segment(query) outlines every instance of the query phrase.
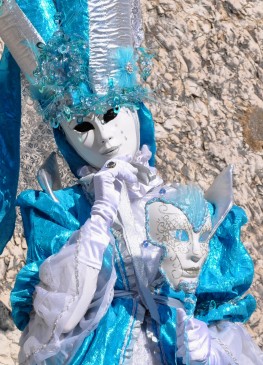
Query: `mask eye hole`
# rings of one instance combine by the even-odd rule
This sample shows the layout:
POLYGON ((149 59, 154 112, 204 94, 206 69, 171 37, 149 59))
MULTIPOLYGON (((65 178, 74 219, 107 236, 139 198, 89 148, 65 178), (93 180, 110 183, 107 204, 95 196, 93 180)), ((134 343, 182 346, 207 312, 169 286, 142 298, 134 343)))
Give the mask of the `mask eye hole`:
POLYGON ((179 229, 174 231, 173 230, 172 234, 174 238, 178 241, 187 242, 189 241, 189 237, 188 233, 184 230, 183 229, 179 229))
POLYGON ((103 119, 104 123, 107 123, 112 120, 117 116, 117 113, 113 110, 115 109, 110 109, 103 115, 103 119))
POLYGON ((83 122, 83 123, 76 125, 74 128, 75 131, 84 133, 90 131, 90 130, 94 130, 94 126, 91 123, 87 122, 83 122))

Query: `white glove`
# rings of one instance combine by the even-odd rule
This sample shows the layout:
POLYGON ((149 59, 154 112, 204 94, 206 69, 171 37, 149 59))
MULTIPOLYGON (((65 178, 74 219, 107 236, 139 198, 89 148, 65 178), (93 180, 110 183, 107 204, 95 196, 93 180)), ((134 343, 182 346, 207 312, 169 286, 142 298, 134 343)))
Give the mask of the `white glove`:
POLYGON ((74 328, 86 312, 95 293, 98 275, 102 263, 104 250, 108 246, 110 239, 109 230, 116 216, 120 198, 120 194, 122 186, 122 181, 129 184, 138 182, 136 177, 137 169, 124 160, 112 160, 104 165, 104 166, 94 177, 95 202, 92 208, 91 214, 91 218, 81 229, 81 234, 80 238, 82 242, 80 248, 79 263, 81 270, 86 273, 83 279, 83 285, 74 310, 70 315, 63 331, 67 332, 74 328), (112 168, 106 166, 114 166, 112 168))
POLYGON ((213 346, 208 326, 203 322, 194 318, 189 318, 183 309, 177 309, 177 325, 176 329, 177 337, 177 357, 183 359, 183 364, 190 365, 218 365, 231 364, 230 360, 226 354, 221 351, 215 346, 213 346))
POLYGON ((91 217, 83 226, 80 231, 83 237, 88 237, 87 243, 83 245, 83 252, 82 256, 84 261, 90 266, 100 269, 104 252, 110 241, 110 228, 116 216, 120 199, 120 195, 123 182, 130 184, 137 183, 137 179, 136 174, 138 170, 125 160, 114 159, 107 162, 99 172, 94 177, 95 202, 92 208, 91 217), (106 166, 114 166, 111 168, 106 166))
POLYGON ((116 216, 120 198, 120 194, 123 182, 130 184, 139 182, 136 175, 139 171, 131 165, 128 161, 132 159, 129 156, 124 159, 113 159, 107 162, 102 168, 94 177, 94 182, 95 202, 91 211, 92 216, 96 215, 100 215, 106 222, 108 227, 110 227, 114 220, 116 216))

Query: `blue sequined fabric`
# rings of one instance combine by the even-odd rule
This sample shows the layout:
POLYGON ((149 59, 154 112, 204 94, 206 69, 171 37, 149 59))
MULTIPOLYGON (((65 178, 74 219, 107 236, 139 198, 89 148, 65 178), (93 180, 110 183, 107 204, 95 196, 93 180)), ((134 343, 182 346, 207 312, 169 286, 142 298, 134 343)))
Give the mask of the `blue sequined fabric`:
POLYGON ((32 3, 23 0, 19 0, 18 4, 35 27, 46 43, 36 45, 39 49, 38 66, 34 73, 34 86, 33 95, 41 104, 44 120, 50 123, 52 127, 56 127, 62 122, 70 121, 75 115, 82 116, 92 113, 103 114, 109 109, 114 108, 116 112, 123 106, 137 109, 142 101, 149 100, 149 91, 143 84, 150 74, 152 66, 152 56, 144 49, 139 47, 135 50, 130 47, 119 47, 114 54, 107 56, 114 62, 115 76, 107 75, 105 92, 101 93, 94 92, 89 75, 89 26, 88 3, 84 0, 76 2, 43 0, 32 3))
POLYGON ((256 303, 252 295, 248 295, 244 297, 244 293, 248 290, 252 282, 254 273, 254 268, 252 259, 243 245, 240 238, 241 228, 247 221, 246 214, 242 208, 234 206, 218 229, 215 235, 210 242, 210 253, 203 267, 197 291, 197 300, 196 314, 198 318, 210 323, 214 321, 223 319, 233 321, 238 321, 242 322, 248 320, 255 309, 256 303))

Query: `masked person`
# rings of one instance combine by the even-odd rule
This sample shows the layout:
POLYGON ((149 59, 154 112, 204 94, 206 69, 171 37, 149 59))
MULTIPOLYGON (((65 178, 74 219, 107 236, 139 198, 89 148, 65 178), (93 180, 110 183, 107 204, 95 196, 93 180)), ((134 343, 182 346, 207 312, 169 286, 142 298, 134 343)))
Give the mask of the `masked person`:
MULTIPOLYGON (((42 39, 19 8, 12 1, 3 4, 1 34, 22 69, 31 81, 35 94, 40 100, 45 119, 52 124, 57 143, 73 172, 78 173, 79 184, 62 190, 53 190, 57 178, 53 156, 40 169, 38 177, 44 191, 24 191, 17 200, 21 208, 28 247, 27 263, 18 275, 11 298, 14 319, 18 327, 24 331, 21 340, 20 364, 126 364, 139 362, 146 364, 213 364, 260 363, 260 353, 241 326, 233 323, 247 320, 256 306, 252 296, 241 297, 250 285, 253 275, 253 263, 240 241, 240 227, 247 221, 241 208, 232 208, 231 175, 229 168, 204 195, 195 187, 165 186, 148 162, 155 150, 152 117, 142 102, 146 92, 137 82, 136 72, 139 66, 144 79, 148 72, 149 58, 141 49, 137 55, 132 47, 141 41, 141 27, 137 2, 109 1, 73 4, 66 1, 55 3, 60 15, 55 15, 55 5, 51 2, 37 8, 42 16, 35 23, 43 32, 42 39), (5 18, 21 30, 13 34, 3 21, 5 18), (12 50, 13 44, 19 44, 23 51, 16 47, 12 50)), ((21 7, 30 19, 34 9, 21 1, 21 7)))

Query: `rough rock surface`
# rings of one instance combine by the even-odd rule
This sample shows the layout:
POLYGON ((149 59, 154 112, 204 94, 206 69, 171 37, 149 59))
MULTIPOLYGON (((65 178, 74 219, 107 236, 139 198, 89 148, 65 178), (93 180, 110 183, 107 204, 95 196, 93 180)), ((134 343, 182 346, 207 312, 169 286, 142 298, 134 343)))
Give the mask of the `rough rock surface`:
MULTIPOLYGON (((203 189, 207 189, 213 180, 226 165, 233 163, 235 166, 234 179, 235 202, 245 208, 250 221, 243 231, 243 241, 255 261, 255 276, 251 292, 257 299, 258 307, 248 323, 247 328, 260 346, 263 346, 263 261, 262 257, 263 217, 263 58, 263 9, 261 0, 227 0, 223 1, 189 0, 142 0, 147 46, 155 53, 154 70, 150 83, 156 93, 157 104, 150 106, 155 118, 158 143, 157 163, 158 169, 165 181, 197 181, 203 189)), ((18 224, 15 236, 0 257, 0 364, 16 364, 20 332, 14 328, 10 315, 9 292, 13 285, 16 273, 24 263, 26 251, 26 245, 22 236, 21 225, 18 224)), ((45 157, 56 147, 43 137, 52 133, 48 127, 40 123, 40 118, 35 111, 35 106, 28 95, 27 88, 24 81, 23 94, 23 113, 22 150, 20 182, 20 190, 27 188, 39 188, 34 177, 38 168, 45 157)), ((59 158, 65 186, 73 180, 60 156, 59 158)))

